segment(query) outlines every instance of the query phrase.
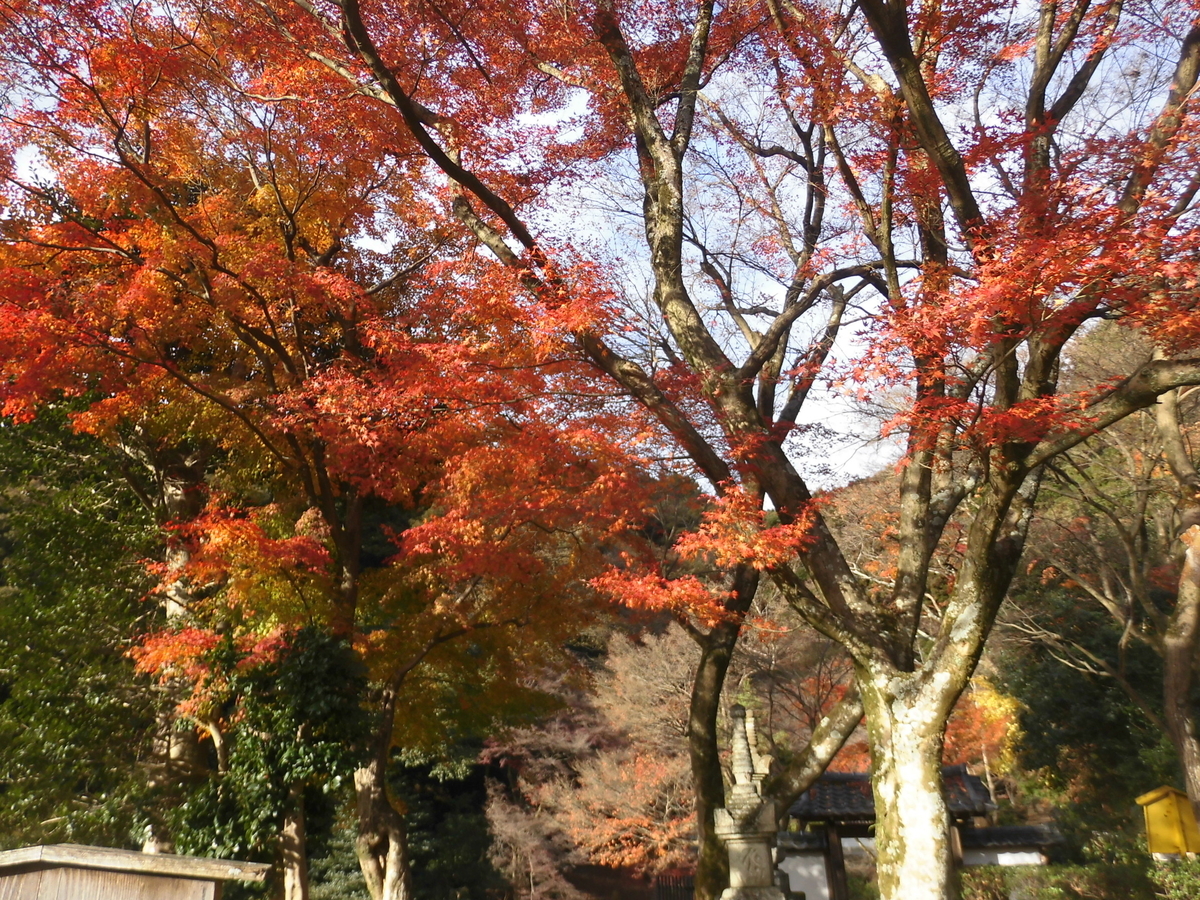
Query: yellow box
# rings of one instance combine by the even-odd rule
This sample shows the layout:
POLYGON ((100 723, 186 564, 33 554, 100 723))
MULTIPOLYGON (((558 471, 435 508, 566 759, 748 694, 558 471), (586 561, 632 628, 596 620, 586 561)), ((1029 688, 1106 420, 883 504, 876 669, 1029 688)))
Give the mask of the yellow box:
POLYGON ((1143 807, 1149 848, 1151 854, 1175 854, 1179 855, 1200 853, 1200 832, 1190 803, 1185 793, 1169 786, 1164 786, 1137 797, 1136 802, 1143 807))

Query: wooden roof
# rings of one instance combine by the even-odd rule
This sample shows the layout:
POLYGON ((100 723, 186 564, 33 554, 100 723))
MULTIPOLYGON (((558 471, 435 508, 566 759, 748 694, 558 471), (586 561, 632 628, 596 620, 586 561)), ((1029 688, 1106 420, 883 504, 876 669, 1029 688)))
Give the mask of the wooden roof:
POLYGON ((73 844, 55 844, 34 846, 0 852, 0 879, 9 871, 48 868, 68 867, 216 881, 230 880, 263 881, 269 868, 268 864, 162 854, 152 854, 73 844))

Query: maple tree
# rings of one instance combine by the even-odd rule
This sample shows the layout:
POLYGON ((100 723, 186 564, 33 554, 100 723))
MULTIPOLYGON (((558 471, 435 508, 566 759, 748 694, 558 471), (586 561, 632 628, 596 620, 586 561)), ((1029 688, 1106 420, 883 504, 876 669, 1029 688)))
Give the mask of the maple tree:
MULTIPOLYGON (((2 74, 16 89, 5 108, 0 387, 4 414, 27 421, 43 403, 63 395, 92 399, 73 424, 129 451, 130 482, 156 510, 173 548, 158 572, 172 627, 148 640, 138 653, 141 669, 192 689, 181 710, 212 743, 219 763, 232 749, 223 684, 205 657, 229 637, 254 656, 276 652, 268 639, 310 624, 351 642, 368 663, 374 724, 356 781, 360 860, 374 896, 410 895, 403 817, 389 797, 386 780, 407 678, 435 657, 481 676, 478 659, 454 660, 444 646, 466 636, 489 678, 500 682, 553 652, 555 633, 579 627, 600 537, 629 510, 607 508, 630 468, 612 437, 626 433, 617 421, 602 429, 604 397, 556 405, 556 391, 579 398, 578 365, 561 353, 562 328, 450 236, 416 157, 363 129, 377 105, 326 85, 327 100, 346 103, 346 117, 331 118, 309 103, 271 91, 271 65, 229 50, 239 40, 229 21, 198 7, 185 14, 120 4, 0 7, 9 53, 2 74), (511 636, 548 609, 539 637, 511 636)), ((301 780, 291 779, 283 835, 287 896, 306 897, 301 780)), ((579 320, 596 314, 590 301, 572 314, 579 320)))
MULTIPOLYGON (((448 178, 458 218, 529 291, 530 302, 576 298, 556 270, 554 224, 531 228, 539 188, 627 148, 635 164, 654 316, 641 341, 590 327, 575 329, 576 348, 646 412, 721 497, 725 511, 689 545, 731 566, 729 597, 744 599, 763 570, 815 627, 842 643, 854 658, 871 738, 882 896, 947 896, 950 853, 940 789, 940 746, 948 715, 972 671, 1023 549, 1042 464, 1200 373, 1193 355, 1195 130, 1189 102, 1200 62, 1200 25, 1187 2, 1141 13, 1130 3, 1014 6, 862 4, 623 4, 390 7, 348 1, 244 7, 241 18, 272 33, 271 50, 377 101, 448 178), (907 397, 891 425, 907 447, 899 489, 896 566, 889 578, 865 580, 852 571, 785 445, 817 375, 824 371, 849 309, 871 344, 846 377, 905 387, 907 397), (1165 355, 1112 382, 1058 390, 1062 349, 1098 317, 1120 318, 1161 342, 1165 355), (955 578, 935 610, 926 600, 930 560, 943 527, 957 509, 968 522, 955 578), (1128 60, 1166 59, 1137 69, 1145 87, 1131 101, 1099 88, 1128 60), (556 129, 521 112, 557 110, 576 127, 556 129), (759 511, 768 497, 782 525, 768 528, 759 511), (961 102, 978 97, 978 115, 961 102)), ((631 580, 630 594, 641 603, 721 605, 692 582, 631 580)))
MULTIPOLYGON (((709 638, 691 722, 701 838, 723 793, 713 758, 716 696, 739 626, 764 573, 813 626, 844 646, 853 658, 871 745, 882 897, 947 897, 951 856, 939 779, 946 719, 969 679, 1021 555, 1044 464, 1178 386, 1200 382, 1195 352, 1197 137, 1192 97, 1200 62, 1200 24, 1194 2, 1015 3, 783 2, 382 3, 251 0, 223 4, 6 6, 7 29, 37 76, 14 79, 50 94, 10 119, 8 150, 41 142, 63 187, 26 183, 5 216, 30 221, 19 264, 6 267, 6 405, 11 412, 69 382, 82 353, 113 360, 92 377, 110 388, 136 368, 157 367, 159 378, 140 380, 142 407, 186 389, 223 408, 308 489, 331 532, 342 620, 355 601, 355 499, 383 484, 413 486, 416 463, 442 460, 466 417, 441 417, 435 396, 493 412, 513 395, 461 377, 445 392, 430 388, 484 348, 514 355, 497 389, 518 392, 539 352, 590 365, 570 368, 578 417, 597 404, 615 412, 577 448, 589 482, 605 470, 606 441, 635 440, 690 468, 718 497, 704 524, 679 542, 679 552, 718 566, 724 584, 627 567, 601 583, 633 603, 680 610, 709 638), (801 414, 830 382, 895 400, 889 433, 905 447, 895 497, 894 565, 868 576, 852 568, 802 470, 801 414), (409 188, 389 203, 420 259, 445 208, 489 256, 460 253, 453 273, 422 286, 414 332, 433 308, 464 329, 434 355, 367 320, 369 287, 405 265, 338 238, 351 217, 370 233, 381 174, 400 169, 409 188), (1059 385, 1063 351, 1099 318, 1119 319, 1159 346, 1162 355, 1096 384, 1059 385), (640 235, 604 253, 613 218, 555 215, 597 185, 618 213, 639 219, 640 235), (237 354, 180 360, 179 337, 228 326, 237 354), (420 373, 415 394, 381 395, 371 373, 389 366, 420 373), (651 284, 647 303, 621 302, 619 254, 651 284), (964 523, 947 579, 929 577, 949 521, 964 523), (213 390, 225 367, 260 371, 244 400, 213 390), (20 329, 71 351, 34 357, 8 339, 20 329), (255 201, 271 208, 270 256, 256 255, 255 201), (63 333, 61 306, 95 301, 84 330, 63 333), (228 128, 199 85, 247 111, 228 128), (336 455, 323 449, 334 435, 371 435, 336 455), (368 396, 392 418, 331 403, 368 396), (283 442, 258 414, 259 405, 278 406, 283 442), (351 289, 351 257, 370 273, 351 289), (194 53, 194 76, 174 77, 194 53), (217 148, 206 168, 194 150, 217 148), (191 110, 205 128, 186 131, 191 110)), ((840 706, 779 795, 812 778, 858 719, 854 701, 840 706)), ((429 548, 466 560, 471 530, 449 515, 429 548)), ((483 440, 490 479, 512 472, 511 453, 483 440)), ((527 452, 546 440, 526 427, 517 442, 527 452)))
POLYGON ((586 896, 567 880, 562 873, 561 852, 549 834, 544 819, 534 810, 526 809, 510 800, 498 783, 492 782, 489 787, 486 809, 488 829, 493 840, 489 858, 497 870, 503 873, 510 884, 516 897, 537 896, 553 897, 557 900, 583 900, 586 896))

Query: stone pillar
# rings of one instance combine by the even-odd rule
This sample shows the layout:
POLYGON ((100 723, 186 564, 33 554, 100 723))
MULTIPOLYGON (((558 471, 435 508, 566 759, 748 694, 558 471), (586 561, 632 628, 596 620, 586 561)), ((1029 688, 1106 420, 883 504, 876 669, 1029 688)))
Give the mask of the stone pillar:
POLYGON ((785 900, 785 895, 776 885, 772 848, 777 830, 775 804, 763 799, 761 785, 768 772, 770 759, 758 754, 754 720, 741 705, 735 705, 731 711, 733 720, 732 765, 734 783, 727 795, 726 808, 715 810, 715 832, 725 845, 729 856, 730 886, 723 892, 721 900, 785 900))

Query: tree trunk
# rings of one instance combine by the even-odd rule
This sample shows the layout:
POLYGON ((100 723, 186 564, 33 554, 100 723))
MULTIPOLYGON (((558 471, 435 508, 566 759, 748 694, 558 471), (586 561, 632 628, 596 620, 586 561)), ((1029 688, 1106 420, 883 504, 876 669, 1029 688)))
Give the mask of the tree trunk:
POLYGON ((1156 408, 1156 423, 1168 464, 1182 494, 1176 509, 1180 531, 1178 535, 1184 551, 1175 607, 1165 629, 1161 646, 1164 663, 1164 718, 1183 771, 1186 789, 1196 818, 1200 822, 1200 749, 1191 697, 1200 633, 1200 525, 1195 523, 1200 515, 1200 474, 1188 450, 1179 421, 1178 391, 1170 391, 1159 398, 1156 408))
MULTIPOLYGON (((192 521, 201 513, 205 502, 207 449, 193 451, 176 447, 161 447, 137 434, 135 438, 119 444, 125 459, 121 467, 127 483, 145 507, 161 525, 192 521)), ((156 715, 156 726, 150 754, 146 762, 147 784, 152 789, 179 792, 187 785, 203 779, 209 773, 207 756, 194 727, 180 728, 176 703, 186 697, 187 689, 183 682, 173 681, 168 697, 156 715)), ((183 622, 195 600, 193 587, 183 573, 190 561, 191 552, 184 540, 167 538, 163 550, 164 573, 160 593, 167 624, 177 625, 183 622)), ((166 823, 153 816, 143 844, 143 852, 173 852, 173 843, 166 823)))
POLYGON ((420 664, 434 647, 466 632, 465 628, 442 633, 429 640, 417 654, 393 671, 390 680, 378 694, 378 717, 370 744, 369 762, 354 772, 358 820, 357 855, 372 900, 411 900, 413 892, 404 815, 393 804, 387 789, 387 773, 393 741, 397 695, 407 675, 420 664))
POLYGON ((728 883, 728 854, 714 832, 714 811, 724 806, 724 791, 717 730, 717 721, 723 684, 740 628, 740 619, 736 622, 723 622, 713 628, 703 641, 701 658, 693 683, 690 707, 688 734, 692 776, 695 793, 698 846, 698 854, 694 893, 695 900, 717 900, 728 883))
POLYGON ((280 845, 281 867, 283 872, 284 900, 308 900, 309 892, 309 879, 307 856, 304 798, 304 787, 300 784, 293 784, 289 789, 289 803, 280 835, 280 845))
MULTIPOLYGON (((717 900, 729 884, 729 853, 714 831, 714 811, 725 806, 724 782, 719 752, 717 721, 725 677, 741 630, 741 625, 759 586, 760 572, 744 564, 735 570, 730 598, 725 607, 728 618, 697 639, 703 651, 693 681, 689 714, 688 739, 695 798, 698 842, 698 854, 694 885, 694 900, 717 900)), ((818 778, 862 718, 862 707, 857 691, 853 690, 827 715, 810 736, 808 746, 795 755, 787 767, 776 772, 764 786, 765 796, 776 803, 777 814, 782 815, 795 799, 818 778)))
POLYGON ((376 758, 355 772, 355 780, 358 821, 357 855, 372 900, 409 900, 413 897, 411 872, 408 856, 406 829, 403 818, 391 803, 387 793, 385 760, 376 758))
POLYGON ((918 674, 879 673, 873 677, 860 669, 859 678, 867 720, 872 763, 871 777, 876 811, 877 874, 881 900, 952 900, 956 893, 953 875, 949 817, 942 790, 941 757, 946 721, 957 695, 946 672, 927 679, 918 674))
POLYGON ((1200 740, 1197 736, 1196 723, 1191 697, 1200 631, 1200 525, 1192 525, 1180 538, 1186 548, 1176 605, 1162 642, 1164 662, 1164 716, 1169 734, 1180 761, 1187 791, 1194 812, 1200 822, 1200 740))
POLYGON ((760 573, 750 565, 740 565, 734 571, 729 599, 725 605, 726 619, 698 638, 702 653, 693 682, 689 712, 688 735, 691 770, 695 796, 698 845, 698 857, 694 885, 694 900, 717 900, 729 883, 728 853, 714 831, 714 811, 725 804, 724 784, 719 752, 717 721, 725 678, 745 615, 754 599, 760 579, 760 573))

